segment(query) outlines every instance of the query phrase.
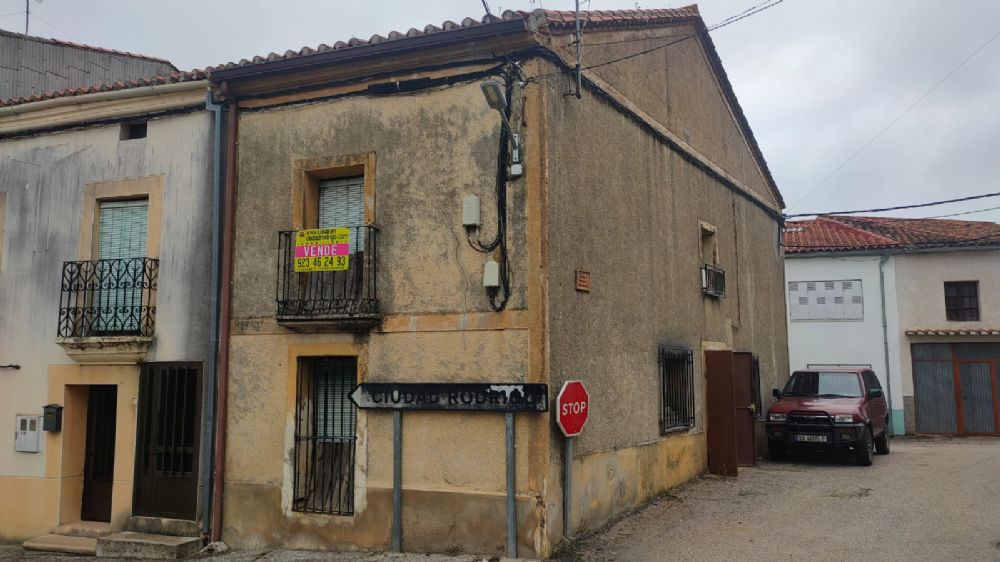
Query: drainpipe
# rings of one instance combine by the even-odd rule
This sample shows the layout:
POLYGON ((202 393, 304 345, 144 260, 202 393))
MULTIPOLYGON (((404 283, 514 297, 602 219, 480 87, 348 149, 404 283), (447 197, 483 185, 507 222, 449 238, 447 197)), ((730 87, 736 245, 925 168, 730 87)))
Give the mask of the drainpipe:
POLYGON ((882 325, 885 368, 885 374, 889 420, 888 427, 889 434, 894 436, 893 423, 893 411, 892 388, 890 376, 889 347, 887 324, 886 299, 885 288, 885 272, 884 267, 889 258, 889 254, 885 254, 880 257, 879 265, 882 325))
POLYGON ((213 455, 215 428, 215 409, 219 332, 219 319, 221 251, 221 232, 223 224, 222 161, 223 140, 222 135, 222 105, 213 103, 213 91, 208 87, 205 109, 213 114, 213 176, 212 180, 213 200, 210 306, 210 343, 206 374, 205 410, 203 417, 201 436, 203 466, 200 486, 202 490, 201 531, 203 537, 209 537, 211 520, 213 455))
MULTIPOLYGON (((220 540, 222 532, 224 473, 225 464, 229 358, 233 240, 233 226, 235 199, 236 165, 236 146, 238 119, 237 103, 231 100, 228 104, 228 114, 226 132, 226 170, 223 227, 221 275, 220 330, 218 345, 218 404, 215 425, 215 452, 213 498, 212 541, 220 540)), ((228 95, 227 83, 223 81, 221 89, 224 95, 228 95)))

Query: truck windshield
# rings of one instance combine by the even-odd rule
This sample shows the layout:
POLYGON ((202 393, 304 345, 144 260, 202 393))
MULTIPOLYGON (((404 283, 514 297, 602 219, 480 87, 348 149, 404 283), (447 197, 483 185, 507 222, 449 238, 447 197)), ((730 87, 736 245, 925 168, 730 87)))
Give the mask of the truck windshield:
POLYGON ((857 398, 862 396, 862 391, 858 375, 854 373, 826 372, 802 372, 794 374, 787 383, 783 393, 784 396, 827 397, 846 397, 857 398))

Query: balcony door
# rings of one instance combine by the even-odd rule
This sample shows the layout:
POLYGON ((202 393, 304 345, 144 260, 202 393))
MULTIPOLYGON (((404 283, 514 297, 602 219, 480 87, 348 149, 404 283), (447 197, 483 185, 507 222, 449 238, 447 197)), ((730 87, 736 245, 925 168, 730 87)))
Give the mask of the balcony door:
POLYGON ((94 309, 93 330, 101 334, 134 334, 140 332, 141 325, 144 270, 147 249, 148 199, 100 202, 98 218, 96 278, 99 285, 94 309))
POLYGON ((348 303, 358 298, 363 287, 363 266, 366 231, 364 227, 364 176, 358 176, 321 181, 319 187, 318 228, 348 227, 350 232, 349 247, 350 258, 348 271, 325 272, 320 274, 318 281, 329 289, 324 297, 348 303))

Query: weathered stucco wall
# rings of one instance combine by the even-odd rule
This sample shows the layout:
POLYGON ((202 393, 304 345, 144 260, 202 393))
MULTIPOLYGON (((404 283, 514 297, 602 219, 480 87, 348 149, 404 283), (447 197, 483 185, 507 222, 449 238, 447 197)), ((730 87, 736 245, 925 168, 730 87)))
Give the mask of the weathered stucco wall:
POLYGON ((1000 283, 1000 250, 984 251, 962 251, 904 254, 894 256, 898 318, 899 358, 904 399, 912 400, 913 391, 911 344, 919 343, 974 342, 1000 341, 1000 338, 964 336, 955 337, 943 336, 939 337, 907 336, 905 330, 926 329, 997 329, 1000 325, 1000 294, 995 289, 1000 283), (946 316, 944 286, 945 281, 979 281, 980 321, 948 321, 946 316))
MULTIPOLYGON (((391 413, 359 413, 354 516, 308 515, 290 511, 296 355, 358 355, 360 380, 375 382, 480 382, 529 380, 526 264, 525 179, 509 182, 508 225, 513 293, 505 313, 490 312, 481 274, 486 257, 469 247, 461 220, 461 199, 472 192, 482 198, 484 241, 495 231, 494 180, 500 117, 486 105, 477 82, 405 96, 351 98, 245 113, 240 116, 233 307, 224 541, 240 546, 274 545, 326 549, 380 549, 389 546, 392 468, 391 413), (293 229, 294 164, 298 159, 320 160, 365 153, 375 153, 375 222, 378 226, 378 296, 386 318, 372 333, 294 333, 275 322, 275 279, 278 231, 293 229)), ((503 415, 407 412, 403 424, 403 545, 405 550, 492 553, 503 549, 505 539, 503 415)), ((518 415, 516 423, 520 553, 530 555, 543 517, 535 497, 540 491, 527 485, 531 457, 543 457, 529 438, 531 427, 548 421, 544 416, 518 415)))
MULTIPOLYGON (((0 191, 7 201, 0 277, 0 364, 20 364, 21 370, 0 370, 0 486, 20 490, 54 486, 44 468, 59 441, 46 438, 41 454, 15 453, 11 426, 15 413, 41 414, 42 406, 50 402, 49 381, 50 366, 76 365, 56 343, 62 263, 79 259, 83 209, 85 184, 148 176, 163 176, 163 190, 159 280, 155 336, 147 361, 205 361, 207 357, 208 326, 211 194, 211 120, 200 112, 149 121, 147 138, 120 142, 118 124, 12 140, 0 140, 0 191)), ((17 495, 17 501, 3 503, 8 508, 0 511, 0 539, 21 539, 49 531, 59 510, 45 492, 38 497, 17 495), (18 525, 5 524, 3 517, 18 517, 18 525), (31 509, 10 508, 31 501, 31 509)))
MULTIPOLYGON (((587 492, 575 492, 580 510, 573 518, 591 528, 705 469, 703 349, 718 345, 760 356, 762 386, 768 390, 786 379, 788 372, 782 252, 778 244, 778 222, 683 159, 605 103, 584 90, 582 101, 562 95, 563 84, 551 84, 547 93, 549 178, 547 201, 551 383, 554 393, 567 378, 585 381, 591 396, 590 421, 576 444, 576 463, 593 467, 573 482, 587 492), (660 386, 657 351, 660 344, 694 350, 696 426, 690 433, 661 436, 659 428, 660 386), (727 295, 720 300, 704 297, 700 291, 701 221, 715 226, 720 266, 726 270, 727 295), (634 454, 656 465, 664 460, 643 451, 654 450, 679 459, 677 469, 637 473, 643 462, 633 463, 617 489, 607 483, 608 474, 622 474, 616 466, 634 454), (574 290, 574 270, 592 273, 592 292, 574 290)), ((669 99, 670 112, 696 119, 688 125, 709 140, 729 138, 734 125, 717 117, 711 97, 699 90, 684 90, 669 99)), ((739 145, 720 143, 714 148, 731 160, 739 160, 739 145)), ((671 63, 694 75, 704 71, 689 66, 705 64, 696 57, 671 63)), ((656 66, 646 68, 645 84, 665 80, 656 66)), ((557 498, 549 497, 550 515, 560 512, 557 498)), ((553 450, 553 468, 563 464, 553 450)))
MULTIPOLYGON (((584 42, 583 56, 587 67, 599 65, 591 71, 654 119, 767 201, 775 202, 762 170, 752 155, 747 140, 737 124, 734 111, 727 103, 719 78, 712 72, 705 48, 697 37, 690 37, 696 32, 693 24, 674 27, 610 33, 591 34, 584 42), (655 49, 644 55, 619 60, 639 52, 655 49)), ((561 51, 573 58, 575 46, 566 46, 561 51)))

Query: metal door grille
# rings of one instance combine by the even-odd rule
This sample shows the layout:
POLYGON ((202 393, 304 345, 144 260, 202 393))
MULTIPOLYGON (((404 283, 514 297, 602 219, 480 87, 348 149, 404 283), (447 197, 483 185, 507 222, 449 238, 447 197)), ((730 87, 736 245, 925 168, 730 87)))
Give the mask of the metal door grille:
POLYGON ((135 515, 156 517, 193 518, 196 512, 200 440, 201 398, 201 363, 158 362, 141 364, 136 447, 136 470, 133 510, 135 515))
POLYGON ((760 364, 759 357, 755 355, 752 359, 751 387, 753 400, 754 412, 754 419, 759 420, 763 419, 765 414, 763 406, 761 380, 760 379, 760 364))
POLYGON ((298 359, 297 399, 294 454, 295 469, 293 511, 350 515, 354 512, 354 480, 356 425, 356 410, 349 397, 356 380, 356 357, 319 357, 298 359))
POLYGON ((663 433, 690 428, 694 425, 695 418, 693 368, 693 354, 691 350, 666 348, 661 348, 659 354, 661 381, 661 432, 663 433))

